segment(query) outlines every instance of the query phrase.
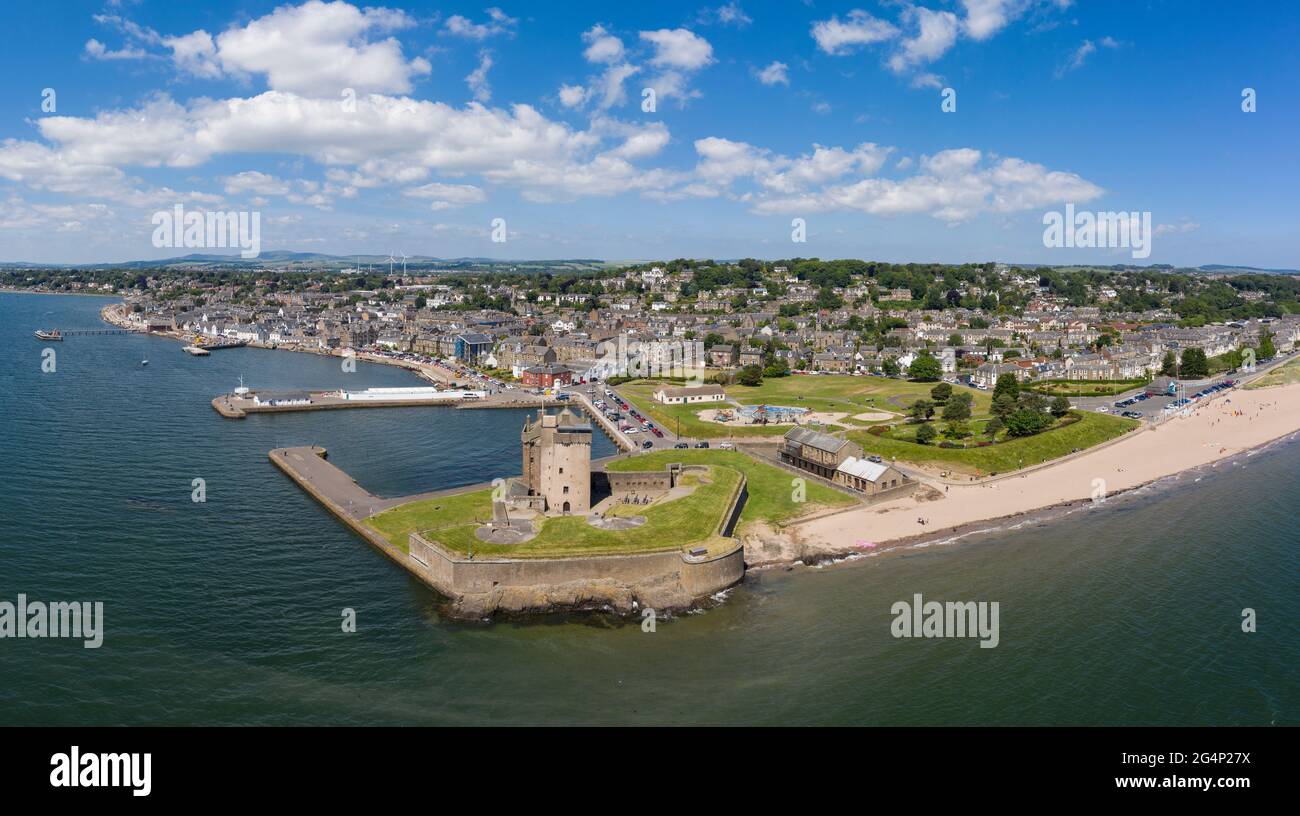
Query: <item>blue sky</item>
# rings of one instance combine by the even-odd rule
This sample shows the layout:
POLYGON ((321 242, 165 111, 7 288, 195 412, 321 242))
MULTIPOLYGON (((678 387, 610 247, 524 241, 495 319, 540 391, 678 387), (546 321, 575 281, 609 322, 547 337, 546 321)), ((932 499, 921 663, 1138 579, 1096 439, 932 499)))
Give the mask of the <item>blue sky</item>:
POLYGON ((505 258, 852 257, 898 261, 1129 262, 1127 250, 1044 248, 1042 215, 1073 202, 1078 209, 1150 212, 1156 226, 1150 263, 1300 267, 1297 215, 1300 11, 1272 2, 1089 2, 1085 0, 932 0, 901 2, 564 3, 395 3, 370 8, 339 2, 185 4, 123 0, 9 8, 0 75, 0 259, 59 262, 113 261, 181 254, 151 245, 152 213, 174 207, 259 211, 263 249, 505 258), (494 218, 506 219, 508 241, 489 240, 494 218), (807 242, 791 242, 793 218, 805 219, 807 242), (1242 89, 1257 93, 1257 111, 1242 112, 1242 89), (956 111, 942 111, 944 89, 955 91, 956 111), (642 110, 645 88, 655 90, 655 110, 642 110), (46 88, 54 90, 54 111, 41 108, 46 88))

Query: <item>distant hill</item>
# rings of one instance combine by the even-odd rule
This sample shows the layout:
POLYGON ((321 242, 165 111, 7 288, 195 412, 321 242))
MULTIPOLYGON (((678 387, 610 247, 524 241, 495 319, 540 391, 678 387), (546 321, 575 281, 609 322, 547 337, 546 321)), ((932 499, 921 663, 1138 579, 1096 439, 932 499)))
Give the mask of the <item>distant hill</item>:
MULTIPOLYGON (((33 263, 27 262, 0 262, 0 268, 21 269, 58 269, 71 268, 94 269, 197 268, 218 269, 222 268, 338 271, 354 269, 385 271, 390 265, 389 255, 367 255, 341 256, 309 252, 279 251, 263 251, 257 258, 245 259, 236 254, 193 254, 163 259, 84 264, 33 263)), ((440 258, 426 256, 406 256, 405 263, 406 271, 418 273, 435 270, 468 271, 554 271, 595 269, 607 266, 607 262, 599 259, 507 260, 480 257, 440 258)), ((403 269, 403 260, 399 254, 390 264, 394 271, 403 269)))
POLYGON ((1268 268, 1261 268, 1246 266, 1212 264, 1199 266, 1199 270, 1208 274, 1227 274, 1231 275, 1244 274, 1267 274, 1290 275, 1300 275, 1300 270, 1294 269, 1268 268))

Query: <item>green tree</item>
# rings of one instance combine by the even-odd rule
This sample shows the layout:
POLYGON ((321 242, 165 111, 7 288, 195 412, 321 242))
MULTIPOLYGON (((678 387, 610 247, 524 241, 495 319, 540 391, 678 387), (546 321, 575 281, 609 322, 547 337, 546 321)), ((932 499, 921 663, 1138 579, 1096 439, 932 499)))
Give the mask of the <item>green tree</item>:
POLYGON ((900 373, 900 366, 895 358, 886 358, 882 364, 882 370, 885 375, 890 376, 895 376, 900 373))
POLYGON ((985 433, 989 439, 994 439, 999 431, 1003 429, 1004 425, 1001 419, 995 416, 988 420, 985 426, 985 433))
POLYGON ((916 440, 918 444, 926 445, 936 437, 937 433, 933 426, 929 424, 923 424, 916 430, 916 440))
POLYGON ((931 382, 939 380, 942 374, 942 368, 940 362, 928 353, 920 353, 909 368, 909 375, 912 379, 924 382, 931 382))
POLYGON ((1046 396, 1031 392, 1022 392, 1017 401, 1018 407, 1042 413, 1048 411, 1048 402, 1046 396))
POLYGON ((738 372, 736 378, 736 382, 741 385, 755 387, 761 385, 763 380, 763 369, 757 365, 747 365, 738 372))
POLYGON ((1015 437, 1022 437, 1036 434, 1045 429, 1049 421, 1046 414, 1027 408, 1019 408, 1007 417, 1005 421, 1008 435, 1015 437))
POLYGON ((1260 342, 1256 350, 1256 355, 1259 360, 1268 360, 1276 356, 1277 351, 1273 339, 1274 335, 1265 329, 1261 334, 1260 342))
POLYGON ((930 393, 933 400, 939 404, 945 404, 951 398, 953 391, 952 386, 948 383, 940 383, 931 389, 930 393))
POLYGON ((1015 374, 1011 372, 1007 372, 999 375, 994 388, 994 400, 1003 395, 1008 395, 1014 400, 1019 396, 1019 384, 1015 374))
POLYGON ((970 419, 972 413, 971 408, 972 403, 971 396, 965 393, 956 395, 944 406, 942 418, 949 423, 960 422, 970 419))
POLYGON ((1183 351, 1179 368, 1179 376, 1186 379, 1201 379, 1209 376, 1209 368, 1207 356, 1202 349, 1192 347, 1183 351))
POLYGON ((1170 350, 1165 353, 1160 370, 1160 375, 1170 377, 1175 376, 1177 367, 1177 360, 1174 352, 1170 350))
POLYGON ((927 400, 922 399, 918 399, 909 407, 909 413, 913 421, 922 422, 929 420, 933 415, 935 411, 935 407, 933 403, 927 400))
POLYGON ((1016 410, 1018 406, 1015 398, 1010 395, 1005 393, 994 398, 992 402, 992 407, 991 411, 995 417, 1005 421, 1008 416, 1016 410))
POLYGON ((1068 399, 1064 396, 1058 395, 1050 402, 1050 411, 1052 415, 1058 418, 1064 417, 1070 411, 1070 404, 1068 399))
POLYGON ((763 376, 777 378, 786 377, 790 375, 790 371, 788 363, 784 360, 775 359, 763 368, 763 376))

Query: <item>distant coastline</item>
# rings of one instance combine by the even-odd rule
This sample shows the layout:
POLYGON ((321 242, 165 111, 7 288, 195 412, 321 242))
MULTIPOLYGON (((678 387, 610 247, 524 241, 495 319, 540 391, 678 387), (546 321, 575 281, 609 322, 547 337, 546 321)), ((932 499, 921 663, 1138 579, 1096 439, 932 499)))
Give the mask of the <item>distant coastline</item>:
POLYGON ((121 300, 121 295, 111 293, 107 294, 88 292, 71 292, 53 291, 25 288, 4 287, 0 285, 0 294, 6 293, 36 295, 80 296, 107 298, 121 300))

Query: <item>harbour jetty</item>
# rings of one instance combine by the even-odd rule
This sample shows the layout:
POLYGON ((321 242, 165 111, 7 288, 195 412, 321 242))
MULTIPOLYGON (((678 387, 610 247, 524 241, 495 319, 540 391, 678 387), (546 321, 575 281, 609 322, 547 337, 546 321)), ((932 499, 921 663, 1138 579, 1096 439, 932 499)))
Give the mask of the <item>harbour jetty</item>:
POLYGON ((221 416, 232 419, 241 419, 252 413, 281 413, 303 411, 365 408, 453 405, 462 401, 483 399, 486 395, 484 391, 456 390, 441 390, 433 387, 375 388, 356 391, 342 390, 312 392, 295 390, 281 391, 253 390, 241 387, 234 393, 220 396, 212 400, 212 406, 221 416))

